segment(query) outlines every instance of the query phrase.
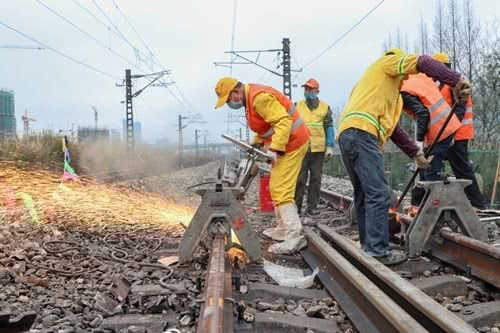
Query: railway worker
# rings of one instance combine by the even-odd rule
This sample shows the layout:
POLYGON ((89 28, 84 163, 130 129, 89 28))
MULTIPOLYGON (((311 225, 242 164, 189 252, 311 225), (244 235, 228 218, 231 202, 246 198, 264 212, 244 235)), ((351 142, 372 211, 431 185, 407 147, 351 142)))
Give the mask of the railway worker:
POLYGON ((218 99, 215 107, 218 108, 226 104, 232 109, 245 108, 246 119, 250 129, 256 133, 252 145, 259 147, 265 146, 273 157, 270 179, 270 192, 275 208, 277 227, 264 230, 264 234, 276 241, 283 241, 269 247, 268 251, 273 253, 288 254, 295 252, 305 245, 305 238, 301 234, 302 227, 294 200, 297 178, 305 155, 308 149, 310 133, 307 127, 289 98, 274 88, 258 84, 245 84, 232 77, 223 77, 217 83, 215 89, 218 99))
POLYGON ((328 104, 322 101, 318 98, 319 90, 319 82, 314 79, 309 79, 302 85, 305 99, 301 100, 296 103, 297 110, 309 129, 311 135, 309 147, 303 162, 301 170, 299 174, 295 196, 295 201, 300 215, 302 206, 308 176, 309 178, 309 184, 307 192, 307 208, 306 213, 310 215, 319 215, 317 205, 319 198, 323 168, 324 163, 333 157, 334 137, 334 131, 332 117, 332 112, 328 104))
POLYGON ((398 123, 402 109, 402 99, 400 95, 401 83, 411 74, 422 72, 451 86, 459 92, 470 87, 469 83, 461 78, 460 74, 451 70, 431 57, 423 55, 408 54, 399 49, 391 49, 369 66, 352 91, 340 119, 338 131, 338 141, 344 164, 350 177, 354 190, 354 201, 361 246, 367 253, 387 265, 397 264, 407 259, 404 254, 389 250, 388 235, 388 211, 390 204, 390 194, 388 184, 384 174, 384 163, 381 147, 389 138, 408 156, 415 158, 418 168, 430 168, 430 159, 425 158, 423 153, 398 123))
MULTIPOLYGON (((435 83, 430 77, 423 73, 410 75, 408 80, 404 81, 401 91, 401 95, 403 100, 403 109, 412 117, 416 120, 417 124, 416 143, 420 150, 424 149, 424 146, 430 146, 435 139, 443 126, 451 111, 450 105, 444 99, 435 83)), ((440 137, 437 143, 430 153, 433 157, 430 168, 426 169, 420 170, 420 180, 425 181, 436 181, 442 179, 441 174, 444 162, 456 131, 460 128, 460 121, 454 113, 440 137)), ((424 189, 420 187, 415 187, 412 189, 411 202, 412 206, 419 206, 425 193, 424 189)))
MULTIPOLYGON (((468 152, 468 141, 474 138, 473 107, 472 98, 470 95, 466 101, 457 103, 455 113, 462 124, 455 134, 454 141, 448 150, 447 158, 452 168, 454 174, 457 179, 469 179, 473 183, 465 188, 465 193, 473 206, 478 209, 486 209, 487 205, 486 200, 481 192, 470 162, 468 152)), ((450 87, 446 84, 440 83, 439 88, 442 95, 445 100, 449 105, 453 105, 456 99, 450 87)), ((440 53, 433 54, 433 58, 445 64, 446 66, 451 67, 449 56, 445 53, 440 53)))

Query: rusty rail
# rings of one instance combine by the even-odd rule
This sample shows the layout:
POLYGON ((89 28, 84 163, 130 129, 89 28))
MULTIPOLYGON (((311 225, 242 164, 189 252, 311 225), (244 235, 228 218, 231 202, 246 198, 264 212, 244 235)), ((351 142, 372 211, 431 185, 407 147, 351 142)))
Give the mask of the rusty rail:
MULTIPOLYGON (((432 244, 428 252, 429 254, 474 276, 500 289, 500 249, 491 245, 445 229, 441 229, 440 234, 443 240, 442 244, 432 244)), ((352 203, 352 198, 330 191, 325 190, 321 190, 321 197, 340 209, 347 210, 349 198, 352 203)), ((410 224, 413 220, 410 216, 402 215, 400 221, 406 224, 410 224)))
POLYGON ((197 330, 198 333, 218 333, 233 332, 233 322, 231 292, 231 273, 226 261, 225 244, 225 239, 223 234, 216 234, 210 256, 205 283, 204 301, 200 313, 197 330))

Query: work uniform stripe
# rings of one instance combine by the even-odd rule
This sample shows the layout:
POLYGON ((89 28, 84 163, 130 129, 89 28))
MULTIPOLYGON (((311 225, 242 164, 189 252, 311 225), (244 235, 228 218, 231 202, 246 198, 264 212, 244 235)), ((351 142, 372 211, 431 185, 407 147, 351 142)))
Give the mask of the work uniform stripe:
POLYGON ((444 98, 441 98, 429 108, 429 112, 431 113, 438 109, 441 105, 443 105, 445 102, 444 98))
POLYGON ((407 55, 404 56, 404 57, 400 59, 398 66, 398 71, 399 75, 404 75, 403 71, 404 63, 405 62, 407 57, 409 56, 407 55))
POLYGON ((371 124, 375 126, 380 133, 381 134, 385 137, 386 136, 386 132, 385 131, 380 125, 378 121, 370 115, 366 113, 360 112, 351 112, 347 114, 346 114, 342 120, 343 122, 346 118, 353 117, 357 117, 364 118, 370 122, 371 124))
POLYGON ((430 123, 431 125, 439 121, 443 118, 449 115, 450 111, 450 109, 451 108, 447 107, 440 113, 434 117, 433 118, 431 117, 430 123))

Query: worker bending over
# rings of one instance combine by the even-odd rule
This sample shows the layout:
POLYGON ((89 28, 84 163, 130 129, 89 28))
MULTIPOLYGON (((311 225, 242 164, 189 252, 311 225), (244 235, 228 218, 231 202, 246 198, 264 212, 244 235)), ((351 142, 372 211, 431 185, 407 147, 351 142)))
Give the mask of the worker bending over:
POLYGON ((306 213, 310 215, 319 215, 317 205, 320 193, 322 175, 324 162, 328 160, 333 156, 334 138, 334 131, 332 117, 330 106, 318 98, 319 90, 319 82, 314 79, 309 79, 303 86, 305 99, 301 100, 296 103, 297 110, 309 129, 311 135, 310 140, 309 148, 303 161, 301 170, 299 174, 295 196, 295 202, 300 214, 306 188, 307 180, 309 176, 309 183, 307 189, 307 208, 306 213))
MULTIPOLYGON (((450 105, 444 99, 435 83, 430 77, 423 73, 410 75, 408 80, 404 81, 401 91, 404 110, 417 121, 417 130, 416 137, 418 149, 423 149, 431 145, 437 137, 451 111, 450 105)), ((433 157, 430 168, 419 171, 420 181, 433 181, 442 180, 441 174, 442 168, 455 133, 460 127, 460 121, 454 113, 450 120, 430 153, 433 157)), ((417 186, 412 189, 411 205, 418 208, 426 191, 421 187, 417 186)))
POLYGON ((294 200, 297 178, 305 155, 309 145, 309 131, 290 99, 279 91, 271 87, 258 84, 243 84, 234 78, 226 77, 218 80, 215 89, 218 98, 215 108, 220 107, 226 103, 231 109, 238 109, 245 107, 246 120, 250 129, 256 133, 252 144, 256 146, 265 145, 273 158, 273 164, 269 184, 271 196, 275 207, 277 227, 264 230, 265 235, 277 241, 284 241, 269 247, 268 251, 274 253, 289 254, 297 251, 305 245, 305 238, 301 234, 302 227, 294 200))
POLYGON ((409 54, 399 49, 393 49, 388 51, 371 65, 367 69, 352 91, 340 119, 338 132, 339 145, 343 160, 354 189, 354 202, 361 247, 370 255, 387 265, 402 263, 406 258, 405 254, 389 250, 388 237, 388 211, 390 204, 390 194, 388 184, 384 174, 384 163, 381 147, 389 138, 408 156, 414 158, 419 168, 430 168, 430 161, 398 123, 401 114, 403 102, 399 92, 402 82, 411 74, 422 72, 461 91, 471 87, 460 75, 429 56, 409 54))

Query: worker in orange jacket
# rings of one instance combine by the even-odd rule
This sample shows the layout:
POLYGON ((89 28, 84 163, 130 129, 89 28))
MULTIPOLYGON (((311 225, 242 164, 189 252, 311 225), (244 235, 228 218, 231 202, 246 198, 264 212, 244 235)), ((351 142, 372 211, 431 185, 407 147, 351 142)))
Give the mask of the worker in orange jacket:
MULTIPOLYGON (((423 73, 410 75, 408 80, 404 81, 401 90, 401 94, 403 101, 403 110, 413 117, 417 122, 417 128, 416 139, 417 146, 421 149, 432 144, 436 138, 451 112, 450 106, 444 99, 435 84, 432 78, 423 73)), ((420 169, 420 180, 425 181, 434 181, 443 179, 440 174, 450 146, 455 133, 460 127, 460 122, 457 116, 453 114, 449 122, 442 133, 437 143, 429 154, 433 156, 430 169, 420 169)), ((424 189, 420 187, 415 187, 412 191, 411 205, 415 206, 419 206, 425 193, 424 189)))
MULTIPOLYGON (((476 178, 471 166, 468 153, 468 141, 474 138, 473 107, 472 98, 470 95, 466 102, 457 102, 455 113, 462 124, 455 134, 454 142, 448 150, 447 158, 452 168, 454 174, 457 179, 469 179, 473 183, 465 188, 465 193, 473 206, 478 209, 486 209, 487 205, 486 200, 481 192, 476 178)), ((443 97, 449 105, 454 105, 455 99, 452 90, 447 84, 440 83, 439 88, 443 97)), ((449 56, 445 53, 440 52, 433 55, 433 58, 441 62, 447 66, 451 67, 449 56)))
POLYGON ((271 196, 275 206, 275 213, 277 220, 277 227, 264 230, 264 234, 274 240, 284 242, 275 244, 269 247, 268 252, 283 254, 289 254, 297 251, 305 245, 305 239, 301 234, 301 224, 294 198, 297 180, 304 157, 308 149, 310 136, 309 131, 290 99, 282 93, 271 87, 258 84, 243 84, 234 78, 226 77, 219 80, 215 87, 215 91, 218 97, 216 108, 220 107, 226 104, 233 109, 240 109, 244 106, 247 123, 250 129, 256 133, 252 144, 256 146, 265 146, 273 156, 272 167, 269 184, 271 196))

